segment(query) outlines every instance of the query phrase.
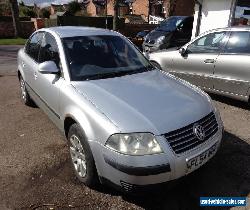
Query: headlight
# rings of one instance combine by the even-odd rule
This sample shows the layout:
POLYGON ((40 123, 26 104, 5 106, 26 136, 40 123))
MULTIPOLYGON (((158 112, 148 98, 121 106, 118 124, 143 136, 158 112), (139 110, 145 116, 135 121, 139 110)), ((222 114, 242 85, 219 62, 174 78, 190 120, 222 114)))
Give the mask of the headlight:
POLYGON ((159 44, 160 44, 164 41, 165 37, 166 36, 161 36, 157 38, 156 43, 159 44))
POLYGON ((130 155, 148 155, 153 154, 162 153, 160 146, 154 136, 150 133, 134 133, 130 134, 115 134, 111 136, 110 136, 105 145, 107 147, 123 154, 130 155))

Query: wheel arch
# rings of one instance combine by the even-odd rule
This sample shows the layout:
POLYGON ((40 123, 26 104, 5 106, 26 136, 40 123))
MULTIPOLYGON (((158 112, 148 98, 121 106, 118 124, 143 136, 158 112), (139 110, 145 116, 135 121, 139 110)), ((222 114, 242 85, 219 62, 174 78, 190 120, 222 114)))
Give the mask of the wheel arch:
POLYGON ((86 140, 89 140, 93 138, 93 132, 89 122, 88 121, 86 117, 83 113, 76 110, 75 110, 71 112, 67 112, 70 114, 66 114, 63 121, 63 128, 65 137, 68 138, 68 133, 71 125, 72 125, 75 123, 77 123, 81 128, 85 136, 86 140))
POLYGON ((160 63, 155 60, 150 60, 151 64, 155 66, 157 68, 161 70, 162 70, 162 67, 160 63))
POLYGON ((76 123, 80 125, 72 116, 69 115, 65 117, 64 122, 64 134, 67 139, 68 139, 68 135, 70 127, 74 124, 76 123))
POLYGON ((21 74, 19 68, 17 72, 18 76, 19 81, 20 80, 21 74))

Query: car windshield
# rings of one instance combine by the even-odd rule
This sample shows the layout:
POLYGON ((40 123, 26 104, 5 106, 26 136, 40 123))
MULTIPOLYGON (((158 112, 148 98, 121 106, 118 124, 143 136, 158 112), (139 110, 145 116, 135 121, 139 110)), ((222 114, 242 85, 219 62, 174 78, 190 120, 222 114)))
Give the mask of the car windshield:
POLYGON ((184 17, 178 17, 174 16, 176 17, 172 16, 174 17, 170 17, 165 20, 161 22, 160 26, 155 30, 160 31, 165 31, 167 32, 176 30, 177 26, 181 24, 184 19, 184 17))
POLYGON ((153 67, 145 57, 128 41, 124 38, 119 36, 105 35, 100 36, 85 36, 77 37, 63 38, 63 43, 70 72, 71 76, 71 80, 76 81, 87 80, 100 79, 121 76, 128 74, 133 74, 151 70, 153 67))

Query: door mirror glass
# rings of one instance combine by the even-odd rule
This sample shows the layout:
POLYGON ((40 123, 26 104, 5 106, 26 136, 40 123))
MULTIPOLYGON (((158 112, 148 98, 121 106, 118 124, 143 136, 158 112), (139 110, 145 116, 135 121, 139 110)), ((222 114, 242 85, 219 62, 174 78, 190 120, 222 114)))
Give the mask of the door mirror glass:
POLYGON ((46 74, 56 74, 60 71, 59 70, 55 62, 53 61, 46 61, 44 62, 39 64, 39 72, 46 74))
POLYGON ((179 52, 183 57, 186 53, 187 55, 187 50, 186 49, 182 47, 182 48, 179 49, 179 52))

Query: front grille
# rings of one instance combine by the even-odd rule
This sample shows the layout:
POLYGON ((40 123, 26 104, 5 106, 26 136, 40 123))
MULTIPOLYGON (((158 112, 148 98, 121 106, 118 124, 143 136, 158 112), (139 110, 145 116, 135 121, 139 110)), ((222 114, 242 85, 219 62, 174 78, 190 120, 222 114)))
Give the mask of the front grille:
POLYGON ((195 122, 184 127, 170 132, 164 135, 173 150, 176 154, 179 154, 187 151, 201 144, 206 141, 215 134, 218 130, 218 124, 216 120, 215 116, 213 112, 212 112, 206 116, 198 121, 195 122), (204 129, 205 133, 205 137, 203 141, 199 140, 196 136, 193 131, 194 124, 198 124, 202 126, 204 129))

